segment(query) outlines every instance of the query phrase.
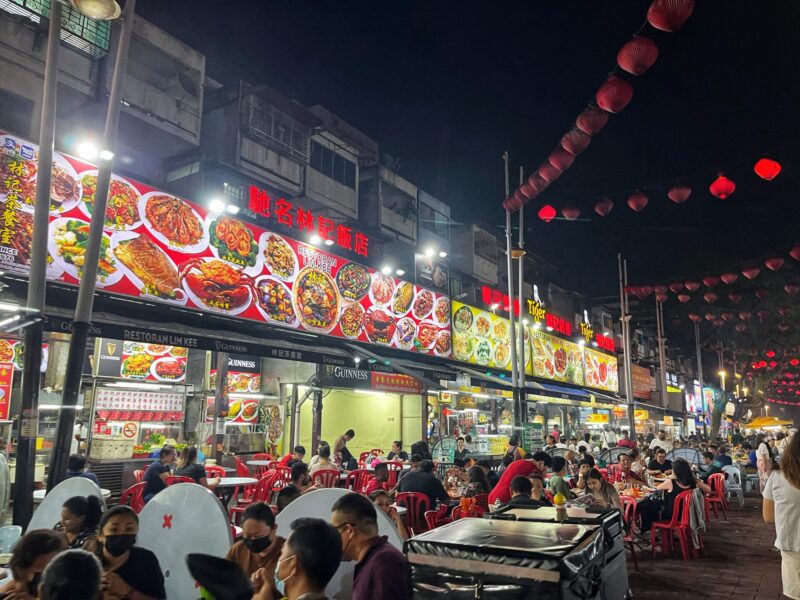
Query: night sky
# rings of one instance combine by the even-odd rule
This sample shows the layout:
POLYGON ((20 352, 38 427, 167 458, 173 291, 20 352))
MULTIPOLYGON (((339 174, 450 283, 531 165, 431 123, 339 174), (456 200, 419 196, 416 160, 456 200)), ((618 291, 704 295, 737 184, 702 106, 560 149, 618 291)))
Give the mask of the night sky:
MULTIPOLYGON (((535 2, 382 2, 139 0, 137 12, 206 54, 208 76, 230 85, 241 79, 268 84, 306 104, 321 103, 380 142, 382 152, 401 159, 401 173, 452 206, 455 220, 478 218, 500 225, 503 220, 503 149, 510 152, 514 181, 520 164, 528 175, 544 160, 614 66, 617 51, 644 22, 649 2, 640 0, 535 2)), ((616 253, 628 255, 632 281, 643 283, 699 276, 775 251, 783 251, 798 239, 798 199, 800 152, 796 139, 800 88, 800 39, 796 34, 800 3, 785 0, 766 3, 698 0, 694 14, 680 33, 645 32, 660 45, 661 55, 649 72, 634 81, 634 101, 619 115, 614 117, 570 169, 526 210, 529 247, 558 266, 557 283, 593 296, 612 295, 616 292, 616 253), (542 203, 579 205, 584 221, 543 224, 534 217, 542 203), (752 172, 753 163, 767 152, 785 168, 777 180, 767 184, 752 172), (724 202, 709 195, 707 186, 722 169, 738 184, 734 195, 724 202), (667 187, 680 177, 695 188, 689 202, 679 207, 666 198, 667 187), (637 186, 650 194, 650 205, 639 215, 624 204, 637 186), (591 209, 601 195, 609 195, 617 205, 607 219, 598 218, 591 209)))

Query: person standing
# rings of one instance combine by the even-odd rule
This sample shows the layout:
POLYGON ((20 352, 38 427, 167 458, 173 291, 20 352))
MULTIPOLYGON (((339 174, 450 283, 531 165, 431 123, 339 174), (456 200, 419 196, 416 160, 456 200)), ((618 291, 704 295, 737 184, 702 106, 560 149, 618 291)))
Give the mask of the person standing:
POLYGON ((554 443, 560 443, 561 439, 561 435, 560 433, 559 426, 555 423, 551 432, 550 431, 550 436, 552 436, 554 440, 554 443))
POLYGON ((511 498, 510 484, 514 477, 521 475, 528 477, 533 474, 537 474, 544 476, 546 470, 552 463, 553 458, 546 452, 542 451, 538 451, 532 455, 531 459, 524 459, 513 462, 503 471, 497 484, 493 489, 489 497, 489 504, 499 503, 507 503, 511 498))
POLYGON ((602 445, 604 449, 611 448, 615 447, 617 443, 617 437, 615 432, 611 429, 609 425, 605 425, 601 435, 601 439, 602 445))
POLYGON ((794 433, 785 446, 779 469, 773 472, 767 481, 763 494, 763 505, 762 510, 763 520, 767 523, 774 523, 777 535, 775 545, 781 551, 782 563, 781 570, 784 595, 795 600, 800 600, 800 435, 794 433))
POLYGON ((348 470, 354 470, 356 467, 356 461, 347 447, 347 443, 353 439, 355 435, 354 429, 348 429, 345 433, 337 438, 334 444, 333 452, 334 454, 334 460, 348 470))
POLYGON ((457 446, 455 450, 454 449, 453 460, 455 461, 456 459, 465 460, 467 455, 470 451, 466 448, 465 439, 462 437, 458 437, 456 441, 457 441, 457 446))
POLYGON ((763 494, 768 479, 772 471, 772 453, 768 443, 767 435, 763 434, 759 434, 756 438, 756 450, 755 450, 757 462, 756 462, 758 471, 760 491, 763 494))
POLYGON ((520 444, 519 437, 516 435, 509 436, 508 445, 505 455, 510 457, 511 455, 512 461, 516 461, 522 459, 524 456, 523 450, 520 448, 520 444))

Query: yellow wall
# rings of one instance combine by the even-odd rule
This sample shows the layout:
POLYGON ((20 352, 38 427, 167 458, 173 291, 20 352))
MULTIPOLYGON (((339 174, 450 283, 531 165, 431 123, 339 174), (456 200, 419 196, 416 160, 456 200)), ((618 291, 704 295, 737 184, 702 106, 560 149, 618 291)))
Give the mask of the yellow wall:
MULTIPOLYGON (((357 435, 347 446, 357 459, 361 452, 379 448, 387 452, 391 449, 391 442, 398 439, 403 440, 405 450, 409 449, 412 443, 421 439, 422 416, 421 397, 416 395, 380 394, 364 394, 346 390, 327 390, 323 394, 322 434, 321 439, 333 445, 336 439, 348 429, 353 429, 357 435), (403 403, 401 424, 401 396, 403 403)), ((314 455, 317 450, 311 448, 312 401, 308 400, 301 408, 300 431, 300 444, 306 447, 307 452, 314 455)))

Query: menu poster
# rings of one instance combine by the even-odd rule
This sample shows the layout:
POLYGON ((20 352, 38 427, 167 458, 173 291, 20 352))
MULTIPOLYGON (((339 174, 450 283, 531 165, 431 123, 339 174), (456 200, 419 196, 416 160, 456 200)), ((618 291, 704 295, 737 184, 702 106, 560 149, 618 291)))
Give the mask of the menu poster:
POLYGON ((618 384, 618 369, 617 358, 588 348, 584 348, 584 375, 586 387, 589 387, 616 393, 619 389, 618 384))
MULTIPOLYGON (((477 308, 457 302, 453 302, 452 328, 453 332, 453 355, 458 360, 486 367, 507 370, 511 368, 510 320, 477 308)), ((530 372, 530 357, 529 333, 526 328, 522 328, 526 337, 525 349, 526 353, 526 372, 530 372)))
MULTIPOLYGON (((228 412, 225 420, 227 424, 240 424, 253 425, 257 423, 258 415, 259 400, 252 398, 229 399, 228 412)), ((213 422, 214 407, 215 401, 214 396, 207 396, 206 422, 213 422)))
POLYGON ((164 421, 173 422, 182 421, 184 417, 184 397, 183 393, 152 391, 148 390, 98 388, 95 401, 95 409, 100 419, 107 421, 164 421))
POLYGON ((95 353, 96 376, 171 383, 179 383, 185 381, 188 350, 183 347, 123 341, 104 338, 98 338, 95 353))
MULTIPOLYGON (((14 370, 21 371, 23 368, 24 342, 20 340, 6 339, 0 339, 0 362, 12 362, 14 370)), ((40 368, 40 372, 45 372, 47 367, 49 348, 49 344, 42 344, 42 358, 40 368)))
MULTIPOLYGON (((98 290, 202 311, 443 357, 451 356, 449 295, 386 275, 308 244, 272 232, 121 176, 112 175, 97 281, 98 290)), ((98 172, 96 167, 70 156, 55 153, 48 242, 48 279, 77 285, 82 274, 98 172)), ((0 266, 4 270, 28 274, 38 148, 26 140, 0 133, 0 266)), ((353 231, 322 218, 316 220, 305 208, 278 201, 268 208, 279 223, 303 232, 312 230, 349 248, 353 231)))
POLYGON ((11 393, 13 380, 14 368, 13 363, 7 362, 0 362, 0 420, 8 420, 9 418, 11 393))
POLYGON ((566 341, 535 329, 531 333, 532 339, 533 375, 557 381, 580 385, 584 384, 582 352, 583 348, 578 344, 566 341))
POLYGON ((415 281, 418 285, 432 290, 440 294, 449 295, 449 265, 444 261, 440 261, 419 253, 415 253, 415 281))
MULTIPOLYGON (((228 366, 227 381, 229 393, 258 393, 261 389, 261 358, 255 356, 232 354, 228 356, 228 366)), ((209 381, 210 389, 216 389, 217 369, 211 369, 209 381)))

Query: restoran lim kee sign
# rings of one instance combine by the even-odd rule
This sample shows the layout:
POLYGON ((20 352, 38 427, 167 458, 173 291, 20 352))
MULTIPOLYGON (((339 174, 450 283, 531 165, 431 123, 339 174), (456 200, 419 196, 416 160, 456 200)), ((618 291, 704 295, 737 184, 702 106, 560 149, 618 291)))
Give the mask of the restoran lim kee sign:
POLYGON ((277 223, 302 231, 312 232, 319 236, 323 242, 329 242, 356 254, 367 257, 369 252, 369 239, 367 235, 354 230, 349 226, 337 224, 331 219, 319 215, 315 217, 313 213, 299 205, 295 207, 292 203, 282 198, 275 200, 264 190, 252 185, 249 188, 249 198, 248 207, 250 211, 267 218, 274 216, 277 223))

